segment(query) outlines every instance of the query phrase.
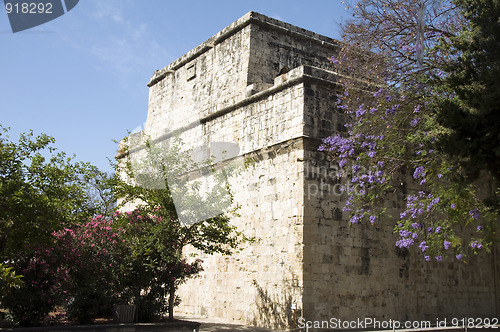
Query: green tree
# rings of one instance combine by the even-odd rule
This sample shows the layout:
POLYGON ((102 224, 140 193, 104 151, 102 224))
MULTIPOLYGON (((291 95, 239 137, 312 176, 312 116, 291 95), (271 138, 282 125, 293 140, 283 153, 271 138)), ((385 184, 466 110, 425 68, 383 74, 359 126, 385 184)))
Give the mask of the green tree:
POLYGON ((62 152, 55 153, 55 148, 51 145, 56 141, 51 137, 44 134, 34 137, 34 133, 22 134, 18 142, 12 142, 6 134, 8 130, 3 128, 0 134, 0 234, 0 255, 3 260, 10 260, 30 249, 38 243, 45 241, 50 238, 53 231, 90 217, 93 211, 87 200, 80 176, 86 172, 85 164, 74 163, 62 152))
POLYGON ((500 75, 500 0, 485 0, 471 1, 457 0, 454 1, 467 23, 459 33, 452 36, 448 41, 443 39, 437 48, 451 55, 452 61, 443 66, 443 75, 438 76, 435 81, 431 82, 439 91, 441 96, 437 103, 438 121, 450 130, 441 140, 446 153, 462 158, 467 171, 473 180, 483 171, 491 173, 496 179, 500 179, 500 133, 498 129, 500 125, 500 83, 498 79, 500 75))
POLYGON ((55 139, 45 134, 36 136, 31 132, 27 134, 21 134, 18 141, 11 140, 6 129, 0 126, 0 262, 12 268, 23 276, 23 287, 2 289, 2 305, 8 308, 11 316, 18 323, 24 325, 33 325, 41 322, 57 303, 53 297, 60 281, 55 272, 60 262, 57 256, 50 255, 50 250, 55 244, 55 232, 85 222, 100 210, 101 206, 96 204, 89 195, 89 180, 101 173, 96 168, 87 163, 75 162, 63 152, 58 152, 54 147, 55 139))
POLYGON ((178 303, 175 293, 176 288, 189 278, 198 274, 202 269, 200 260, 189 263, 182 257, 177 242, 177 233, 171 220, 162 218, 159 207, 153 215, 137 209, 131 212, 121 213, 117 212, 113 223, 113 227, 123 242, 119 250, 115 252, 115 260, 113 268, 116 281, 116 287, 119 294, 121 303, 137 304, 139 321, 150 321, 168 312, 172 315, 174 305, 178 303), (169 296, 172 301, 165 302, 169 296))
POLYGON ((180 283, 199 272, 201 268, 198 261, 187 266, 184 260, 183 249, 190 245, 204 253, 209 254, 217 253, 230 254, 244 241, 249 240, 231 224, 230 217, 236 215, 236 208, 233 203, 233 198, 227 182, 227 176, 233 169, 227 165, 224 171, 217 172, 210 159, 201 164, 194 161, 190 150, 182 150, 182 142, 178 139, 171 140, 167 149, 165 144, 154 143, 142 134, 136 134, 124 140, 123 144, 126 156, 116 164, 116 176, 115 197, 121 197, 121 206, 128 206, 128 210, 136 207, 145 220, 150 224, 140 232, 130 232, 133 256, 137 258, 132 264, 140 263, 142 267, 149 266, 143 275, 136 275, 135 278, 145 278, 141 283, 141 289, 131 290, 136 293, 147 289, 156 290, 160 303, 166 295, 158 290, 164 289, 168 295, 168 306, 169 319, 173 319, 173 308, 176 302, 175 291, 180 283), (204 187, 198 176, 211 173, 211 187, 204 187), (135 144, 130 144, 130 139, 136 139, 135 144), (160 282, 153 287, 154 279, 160 282), (178 271, 177 276, 171 271, 178 271))

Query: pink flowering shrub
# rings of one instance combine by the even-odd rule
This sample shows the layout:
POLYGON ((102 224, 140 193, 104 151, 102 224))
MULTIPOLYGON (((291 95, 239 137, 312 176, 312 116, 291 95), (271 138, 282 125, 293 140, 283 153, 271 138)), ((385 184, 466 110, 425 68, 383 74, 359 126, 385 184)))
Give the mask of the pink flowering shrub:
MULTIPOLYGON (((136 304, 139 308, 139 318, 143 321, 148 321, 167 312, 169 305, 168 296, 185 280, 198 274, 202 269, 200 259, 188 264, 181 256, 181 249, 175 229, 168 221, 156 216, 143 216, 139 210, 127 213, 117 213, 111 218, 97 216, 85 223, 53 233, 51 242, 44 247, 33 249, 31 257, 16 262, 15 268, 23 274, 24 287, 13 289, 4 298, 2 302, 9 310, 12 320, 16 325, 29 326, 43 324, 56 305, 64 305, 67 317, 82 323, 89 323, 97 317, 110 316, 112 304, 136 304)), ((178 304, 180 300, 176 299, 171 303, 178 304)))
POLYGON ((2 304, 9 309, 8 318, 15 324, 21 326, 31 326, 40 324, 44 322, 48 315, 54 308, 58 301, 60 293, 60 287, 63 281, 58 274, 54 274, 53 266, 59 266, 59 258, 55 256, 50 248, 52 244, 48 244, 46 248, 36 248, 32 250, 32 256, 17 260, 13 265, 18 272, 23 276, 23 283, 22 287, 16 288, 10 288, 2 297, 2 304))
POLYGON ((67 305, 67 314, 69 318, 75 319, 82 323, 89 323, 94 318, 111 312, 111 306, 119 300, 116 277, 115 273, 117 261, 123 242, 119 242, 120 230, 112 230, 113 220, 97 216, 91 220, 72 229, 67 228, 54 234, 59 242, 58 255, 63 258, 58 272, 64 280, 63 288, 64 300, 67 305))

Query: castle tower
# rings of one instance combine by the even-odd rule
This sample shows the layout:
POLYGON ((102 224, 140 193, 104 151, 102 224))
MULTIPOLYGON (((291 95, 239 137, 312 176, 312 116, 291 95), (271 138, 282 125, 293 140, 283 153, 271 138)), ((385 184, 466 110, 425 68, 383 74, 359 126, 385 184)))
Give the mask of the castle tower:
MULTIPOLYGON (((189 281, 178 290, 183 303, 175 312, 220 318, 224 320, 269 327, 290 327, 292 317, 300 315, 309 320, 351 320, 370 318, 381 320, 431 320, 434 325, 437 318, 496 317, 496 296, 493 277, 496 266, 492 257, 484 257, 465 265, 423 261, 416 252, 403 252, 395 250, 391 224, 381 222, 374 225, 350 225, 342 210, 343 202, 335 169, 317 149, 322 138, 344 129, 345 117, 336 107, 337 75, 327 59, 338 52, 339 43, 334 40, 251 11, 205 42, 153 75, 150 82, 149 107, 145 132, 158 141, 180 130, 183 141, 191 148, 211 142, 229 142, 239 146, 239 154, 234 159, 252 158, 255 163, 230 180, 237 204, 241 204, 240 217, 234 219, 235 226, 249 236, 255 236, 259 241, 228 257, 216 255, 203 257, 205 270, 200 277, 189 281)), ((399 202, 387 202, 389 207, 397 209, 399 202)))

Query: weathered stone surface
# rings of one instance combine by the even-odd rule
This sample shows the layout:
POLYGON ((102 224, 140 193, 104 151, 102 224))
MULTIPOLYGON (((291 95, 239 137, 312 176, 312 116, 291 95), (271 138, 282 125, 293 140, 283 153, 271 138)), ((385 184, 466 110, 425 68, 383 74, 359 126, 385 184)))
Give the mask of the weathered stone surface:
POLYGON ((470 264, 423 262, 417 252, 395 251, 392 225, 381 221, 373 225, 350 225, 342 211, 343 198, 337 186, 342 182, 336 177, 334 169, 317 150, 321 138, 343 130, 344 115, 335 108, 337 74, 331 71, 327 58, 337 52, 337 41, 255 13, 251 12, 165 68, 155 72, 150 82, 149 109, 145 131, 155 139, 163 139, 179 129, 183 140, 190 148, 212 142, 231 142, 240 146, 239 160, 250 157, 256 162, 231 180, 236 202, 241 205, 240 217, 234 219, 235 225, 249 236, 256 236, 260 242, 245 247, 230 257, 215 256, 203 257, 205 271, 197 278, 182 286, 179 291, 182 302, 177 312, 215 317, 269 327, 290 327, 293 305, 309 320, 337 318, 344 320, 371 317, 379 319, 418 320, 426 319, 498 316, 496 310, 497 294, 494 281, 494 262, 492 256, 471 259, 470 264))

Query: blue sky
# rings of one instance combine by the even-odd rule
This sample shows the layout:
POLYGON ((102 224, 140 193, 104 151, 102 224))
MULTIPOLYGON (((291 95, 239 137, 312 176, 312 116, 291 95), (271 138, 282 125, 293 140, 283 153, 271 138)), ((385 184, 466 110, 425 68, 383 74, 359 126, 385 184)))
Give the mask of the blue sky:
POLYGON ((339 23, 348 16, 340 0, 312 0, 308 1, 284 0, 225 0, 201 1, 187 0, 181 1, 159 0, 80 0, 79 4, 67 14, 38 27, 13 34, 5 10, 0 7, 0 125, 11 128, 11 138, 16 139, 20 133, 32 129, 37 133, 46 133, 56 138, 56 148, 76 156, 77 160, 88 161, 104 170, 110 170, 108 159, 115 155, 117 147, 113 141, 123 138, 127 133, 145 122, 148 104, 148 89, 146 85, 154 71, 164 67, 248 12, 252 10, 333 38, 339 38, 339 23))

